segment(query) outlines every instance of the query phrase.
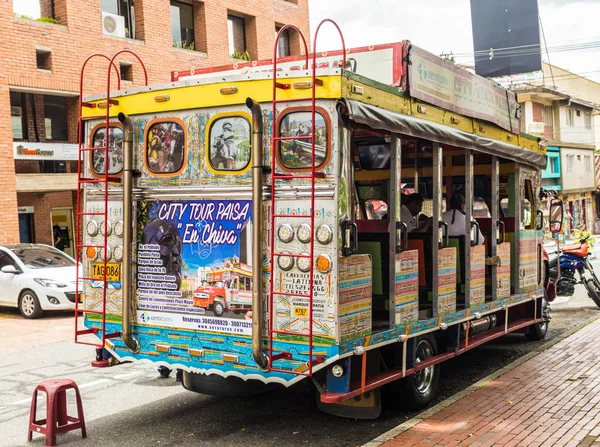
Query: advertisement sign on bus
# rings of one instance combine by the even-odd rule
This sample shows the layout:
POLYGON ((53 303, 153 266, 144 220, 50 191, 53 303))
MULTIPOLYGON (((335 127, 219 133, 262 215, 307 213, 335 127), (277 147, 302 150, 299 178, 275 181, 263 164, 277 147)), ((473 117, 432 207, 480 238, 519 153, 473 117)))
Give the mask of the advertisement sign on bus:
POLYGON ((157 311, 166 317, 160 323, 168 327, 204 329, 225 333, 251 333, 251 277, 252 211, 251 200, 219 200, 191 201, 148 201, 138 203, 138 220, 140 229, 137 235, 137 279, 136 287, 138 318, 143 323, 157 311), (239 320, 248 321, 248 324, 240 324, 239 320))

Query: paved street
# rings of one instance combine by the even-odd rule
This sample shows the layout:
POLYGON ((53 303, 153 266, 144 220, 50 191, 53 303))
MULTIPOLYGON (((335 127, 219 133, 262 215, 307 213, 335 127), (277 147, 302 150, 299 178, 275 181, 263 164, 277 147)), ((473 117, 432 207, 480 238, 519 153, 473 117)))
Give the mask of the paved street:
MULTIPOLYGON (((73 378, 81 388, 88 430, 88 440, 82 441, 78 432, 67 433, 58 438, 58 445, 85 445, 122 446, 126 445, 273 446, 329 446, 334 439, 335 445, 352 446, 364 444, 418 414, 401 409, 397 403, 386 398, 382 415, 377 421, 358 421, 342 419, 320 413, 314 404, 311 385, 304 383, 283 391, 245 399, 207 397, 187 392, 173 379, 160 379, 154 366, 146 364, 125 364, 103 369, 92 368, 93 349, 73 344, 73 323, 71 314, 51 314, 39 320, 23 320, 16 310, 1 309, 0 314, 0 350, 3 360, 0 369, 0 446, 24 446, 32 389, 45 378, 73 378)), ((470 352, 443 365, 440 402, 524 355, 541 347, 545 342, 530 343, 520 334, 514 334, 470 352)), ((547 341, 560 337, 600 316, 600 312, 579 285, 576 295, 569 299, 559 298, 553 306, 554 316, 547 341)), ((44 446, 44 437, 36 435, 32 445, 44 446)))

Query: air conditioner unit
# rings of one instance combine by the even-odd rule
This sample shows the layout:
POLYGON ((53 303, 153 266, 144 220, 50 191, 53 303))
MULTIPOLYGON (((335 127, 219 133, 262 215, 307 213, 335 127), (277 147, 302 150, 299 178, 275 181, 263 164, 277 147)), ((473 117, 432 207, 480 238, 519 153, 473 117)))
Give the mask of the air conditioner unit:
POLYGON ((102 12, 102 22, 103 34, 106 35, 116 37, 125 37, 125 18, 119 15, 102 12))
POLYGON ((527 133, 534 135, 543 135, 544 133, 544 126, 545 126, 543 122, 529 122, 527 128, 527 133))

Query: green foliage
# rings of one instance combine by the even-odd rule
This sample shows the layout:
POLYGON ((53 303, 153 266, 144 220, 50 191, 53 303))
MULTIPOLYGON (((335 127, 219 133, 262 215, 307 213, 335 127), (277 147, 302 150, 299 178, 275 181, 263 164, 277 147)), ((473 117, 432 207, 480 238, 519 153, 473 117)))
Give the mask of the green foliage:
POLYGON ((56 19, 49 17, 41 17, 37 19, 37 21, 47 23, 55 24, 59 24, 59 23, 56 19))
POLYGON ((248 61, 252 60, 251 59, 251 57, 247 50, 243 52, 239 52, 235 51, 235 52, 231 54, 231 58, 248 61))
POLYGON ((59 22, 55 19, 51 17, 42 17, 35 19, 31 16, 22 14, 18 14, 16 13, 13 15, 17 18, 25 19, 30 20, 34 20, 40 22, 54 24, 59 24, 59 22))
POLYGON ((189 44, 185 43, 187 42, 179 41, 173 41, 173 45, 175 48, 179 48, 187 50, 194 51, 195 49, 195 45, 193 42, 189 44))
POLYGON ((586 230, 574 229, 573 235, 575 240, 578 241, 589 237, 589 239, 587 239, 588 244, 593 245, 595 241, 595 240, 592 236, 592 235, 591 231, 586 230))

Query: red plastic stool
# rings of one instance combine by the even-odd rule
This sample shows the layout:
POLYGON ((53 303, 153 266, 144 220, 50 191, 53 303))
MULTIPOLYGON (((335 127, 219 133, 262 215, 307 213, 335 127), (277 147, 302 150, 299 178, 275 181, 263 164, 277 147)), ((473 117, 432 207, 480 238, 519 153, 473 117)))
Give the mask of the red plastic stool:
POLYGON ((55 446, 57 434, 81 428, 82 432, 82 438, 86 438, 86 432, 82 404, 78 387, 74 381, 67 379, 55 379, 41 382, 34 390, 31 408, 27 442, 32 441, 32 432, 36 432, 46 436, 46 446, 55 446), (46 419, 37 420, 36 415, 37 399, 38 391, 42 391, 46 393, 47 398, 46 403, 46 419), (67 408, 66 391, 69 389, 74 389, 76 398, 77 410, 77 418, 67 415, 67 408))

